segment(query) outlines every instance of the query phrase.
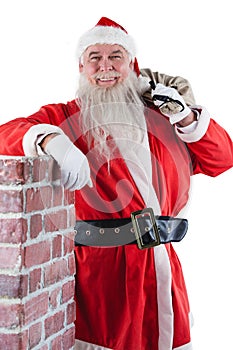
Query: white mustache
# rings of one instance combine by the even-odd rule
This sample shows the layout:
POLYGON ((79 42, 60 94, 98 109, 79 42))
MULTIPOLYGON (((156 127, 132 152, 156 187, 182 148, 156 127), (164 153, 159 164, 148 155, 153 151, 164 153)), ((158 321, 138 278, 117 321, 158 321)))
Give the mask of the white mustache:
POLYGON ((97 79, 108 79, 118 77, 122 76, 121 75, 120 73, 114 71, 110 71, 108 72, 100 72, 93 75, 92 78, 97 79))

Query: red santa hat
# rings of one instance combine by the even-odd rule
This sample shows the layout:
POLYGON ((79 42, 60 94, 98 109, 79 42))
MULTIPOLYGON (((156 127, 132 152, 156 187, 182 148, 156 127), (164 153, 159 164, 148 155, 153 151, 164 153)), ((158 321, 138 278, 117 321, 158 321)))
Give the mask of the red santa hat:
POLYGON ((135 57, 136 53, 136 47, 133 39, 122 26, 117 23, 106 17, 102 17, 98 22, 95 27, 84 33, 80 38, 78 44, 77 51, 77 55, 79 59, 84 52, 89 46, 97 44, 110 44, 112 45, 117 44, 121 46, 129 53, 131 57, 134 62, 134 69, 138 76, 140 73, 137 61, 135 57))

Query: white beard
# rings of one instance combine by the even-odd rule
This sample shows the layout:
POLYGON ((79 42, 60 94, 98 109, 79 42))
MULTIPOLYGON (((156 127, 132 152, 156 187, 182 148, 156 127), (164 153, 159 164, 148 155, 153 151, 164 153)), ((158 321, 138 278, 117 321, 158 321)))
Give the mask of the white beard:
MULTIPOLYGON (((118 157, 119 151, 133 177, 136 184, 145 202, 145 206, 152 207, 159 216, 160 212, 159 202, 152 184, 152 174, 151 157, 145 117, 145 107, 141 98, 142 93, 148 89, 148 81, 141 81, 133 71, 123 82, 109 88, 104 88, 90 84, 82 74, 80 80, 79 88, 77 92, 77 102, 80 107, 81 115, 80 117, 82 133, 86 135, 89 147, 89 152, 93 150, 98 159, 99 166, 107 161, 108 165, 108 170, 111 171, 110 162, 115 156, 118 157)), ((105 78, 113 76, 111 71, 108 77, 107 73, 105 78)), ((129 190, 131 188, 129 183, 129 190)))
MULTIPOLYGON (((128 146, 126 141, 141 144, 146 132, 145 128, 144 105, 141 98, 141 88, 136 74, 132 71, 130 75, 122 82, 117 84, 116 86, 104 88, 97 85, 92 85, 83 74, 80 75, 79 86, 76 100, 81 110, 81 125, 82 133, 87 136, 88 144, 89 148, 94 145, 95 149, 98 149, 98 153, 104 155, 109 161, 114 150, 114 142, 109 142, 109 138, 128 146)), ((104 73, 107 77, 108 73, 104 73)), ((110 72, 111 76, 114 74, 110 72)))

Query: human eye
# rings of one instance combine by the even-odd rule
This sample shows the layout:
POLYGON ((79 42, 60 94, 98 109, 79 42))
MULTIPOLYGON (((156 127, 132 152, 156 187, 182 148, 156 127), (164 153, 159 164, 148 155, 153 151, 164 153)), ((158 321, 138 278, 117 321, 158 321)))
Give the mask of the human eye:
POLYGON ((100 56, 91 56, 89 60, 91 62, 96 62, 100 60, 100 56))
POLYGON ((110 58, 112 60, 121 60, 122 58, 122 56, 120 55, 111 55, 110 58))

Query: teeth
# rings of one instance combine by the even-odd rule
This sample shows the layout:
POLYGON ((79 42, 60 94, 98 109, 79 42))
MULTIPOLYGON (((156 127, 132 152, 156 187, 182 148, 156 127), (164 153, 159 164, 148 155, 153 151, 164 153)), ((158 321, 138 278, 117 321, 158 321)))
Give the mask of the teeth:
POLYGON ((102 81, 113 81, 115 79, 113 78, 102 78, 98 80, 102 81))

